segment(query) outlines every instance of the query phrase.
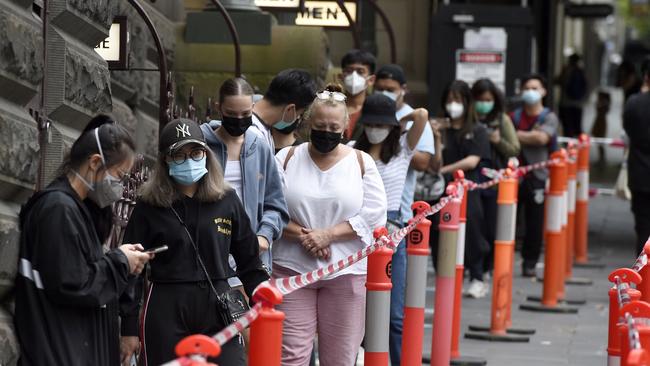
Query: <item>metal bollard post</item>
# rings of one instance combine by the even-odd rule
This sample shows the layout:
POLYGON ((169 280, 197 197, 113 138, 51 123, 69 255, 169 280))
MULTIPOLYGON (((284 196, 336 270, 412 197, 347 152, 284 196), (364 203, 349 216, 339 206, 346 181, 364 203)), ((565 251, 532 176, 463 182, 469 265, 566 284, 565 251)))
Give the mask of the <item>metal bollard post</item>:
MULTIPOLYGON (((634 283, 638 285, 641 281, 640 275, 634 271, 628 268, 620 268, 610 273, 608 278, 615 286, 608 291, 609 299, 608 337, 608 348, 607 346, 608 357, 607 366, 619 366, 621 353, 620 336, 618 336, 618 326, 620 318, 620 306, 618 299, 618 292, 616 288, 617 277, 622 282, 634 283)), ((634 289, 628 289, 628 293, 632 301, 638 300, 640 296, 640 292, 634 289)))
POLYGON ((497 202, 498 206, 495 245, 492 295, 491 322, 489 327, 469 326, 470 330, 475 332, 466 333, 465 338, 490 341, 528 342, 529 338, 523 334, 534 334, 535 330, 519 330, 510 328, 510 319, 512 295, 512 281, 515 250, 515 238, 518 189, 518 181, 516 175, 508 168, 503 179, 499 182, 497 202))
POLYGON ((650 348, 650 327, 646 326, 647 318, 650 318, 650 304, 642 301, 633 301, 623 306, 620 310, 619 314, 624 320, 618 327, 621 350, 620 361, 621 366, 628 366, 628 356, 630 352, 629 331, 625 315, 626 313, 630 313, 634 319, 635 324, 638 328, 639 332, 641 346, 646 349, 650 348))
MULTIPOLYGON (((367 291, 365 324, 366 324, 364 347, 365 347, 364 362, 365 365, 379 366, 387 366, 389 363, 389 340, 390 318, 390 298, 392 285, 391 280, 391 263, 393 252, 394 251, 386 247, 381 247, 368 257, 366 287, 367 291)), ((388 234, 388 230, 385 228, 374 230, 374 236, 376 239, 388 234)))
POLYGON ((546 209, 545 229, 546 245, 545 254, 544 283, 541 304, 523 304, 519 306, 521 310, 544 312, 569 313, 577 313, 579 309, 558 304, 558 293, 560 289, 560 282, 564 282, 564 276, 563 265, 565 248, 562 242, 562 210, 564 196, 563 189, 566 182, 566 152, 562 150, 552 154, 551 158, 560 161, 550 166, 550 183, 548 195, 546 197, 547 211, 546 209))
MULTIPOLYGON (((461 203, 461 199, 453 197, 441 211, 439 228, 440 232, 437 264, 436 285, 431 353, 431 366, 449 366, 451 358, 451 339, 453 315, 455 264, 459 225, 459 214, 461 203)), ((447 195, 455 195, 458 191, 458 187, 452 182, 446 189, 447 195)))
POLYGON ((253 295, 253 300, 262 303, 262 307, 259 312, 258 318, 251 324, 250 330, 249 361, 248 366, 281 366, 282 345, 283 323, 286 315, 273 307, 282 303, 283 297, 281 293, 277 288, 269 286, 262 286, 257 289, 253 295))
MULTIPOLYGON (((406 366, 422 365, 422 355, 424 331, 426 286, 428 259, 430 254, 429 241, 429 236, 431 221, 425 218, 410 232, 407 238, 407 277, 405 299, 402 342, 401 365, 406 366)), ((430 209, 430 205, 422 201, 412 203, 412 209, 419 214, 430 209)))

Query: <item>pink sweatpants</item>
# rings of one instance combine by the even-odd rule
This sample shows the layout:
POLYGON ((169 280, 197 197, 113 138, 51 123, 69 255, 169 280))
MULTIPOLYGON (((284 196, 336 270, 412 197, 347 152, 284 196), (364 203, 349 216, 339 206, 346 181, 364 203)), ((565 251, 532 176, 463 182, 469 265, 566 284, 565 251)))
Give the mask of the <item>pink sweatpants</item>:
MULTIPOLYGON (((285 313, 282 350, 282 366, 308 366, 315 336, 318 333, 319 362, 321 366, 347 366, 354 365, 364 335, 365 313, 366 275, 345 275, 329 280, 322 280, 314 284, 285 296, 283 302, 277 308, 285 313)), ((278 278, 291 276, 298 273, 288 269, 276 266, 273 270, 273 276, 278 278)))

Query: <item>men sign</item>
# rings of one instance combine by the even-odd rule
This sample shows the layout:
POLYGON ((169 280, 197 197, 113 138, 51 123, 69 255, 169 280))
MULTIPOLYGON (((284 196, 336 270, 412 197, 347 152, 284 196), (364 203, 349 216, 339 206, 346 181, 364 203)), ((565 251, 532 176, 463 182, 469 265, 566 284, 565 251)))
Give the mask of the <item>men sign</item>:
MULTIPOLYGON (((349 25, 348 19, 336 1, 305 1, 305 11, 298 13, 295 23, 296 25, 307 26, 338 27, 348 27, 349 25)), ((356 17, 357 7, 355 2, 344 2, 345 6, 351 16, 352 20, 356 22, 356 17)))

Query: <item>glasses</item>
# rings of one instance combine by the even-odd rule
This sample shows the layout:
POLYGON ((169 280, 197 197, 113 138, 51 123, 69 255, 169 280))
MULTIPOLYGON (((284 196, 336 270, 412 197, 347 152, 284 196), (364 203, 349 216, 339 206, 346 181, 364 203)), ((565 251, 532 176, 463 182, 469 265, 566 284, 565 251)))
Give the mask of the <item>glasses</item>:
POLYGON ((316 95, 318 100, 329 100, 331 99, 337 102, 345 102, 346 100, 346 95, 340 92, 331 92, 327 90, 324 90, 316 95))
POLYGON ((169 155, 173 162, 178 165, 182 164, 188 159, 188 155, 193 161, 199 161, 203 159, 206 155, 206 150, 202 148, 198 148, 191 150, 188 154, 181 152, 175 152, 169 155))

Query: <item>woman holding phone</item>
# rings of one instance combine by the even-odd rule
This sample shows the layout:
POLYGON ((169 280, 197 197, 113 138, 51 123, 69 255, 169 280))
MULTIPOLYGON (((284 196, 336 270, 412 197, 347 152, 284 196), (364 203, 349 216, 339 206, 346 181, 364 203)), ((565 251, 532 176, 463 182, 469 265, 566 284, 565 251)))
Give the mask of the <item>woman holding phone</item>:
MULTIPOLYGON (((161 132, 159 144, 160 153, 152 177, 144 186, 126 230, 125 241, 137 240, 146 250, 164 245, 170 249, 157 254, 156 261, 151 263, 150 284, 144 305, 141 341, 146 365, 160 365, 175 358, 174 349, 177 343, 185 337, 194 334, 214 335, 232 321, 232 316, 227 309, 228 301, 225 294, 233 294, 227 281, 230 271, 228 263, 229 253, 234 257, 238 269, 237 274, 250 298, 256 286, 269 278, 259 259, 258 239, 251 228, 250 221, 234 189, 230 188, 224 180, 223 174, 213 154, 207 147, 202 131, 196 122, 186 119, 178 119, 167 124, 161 132)), ((237 337, 223 346, 221 355, 214 361, 224 365, 245 365, 243 346, 237 337)), ((122 336, 137 336, 139 303, 135 300, 123 304, 122 336)), ((123 359, 129 359, 136 348, 122 349, 123 359)))

